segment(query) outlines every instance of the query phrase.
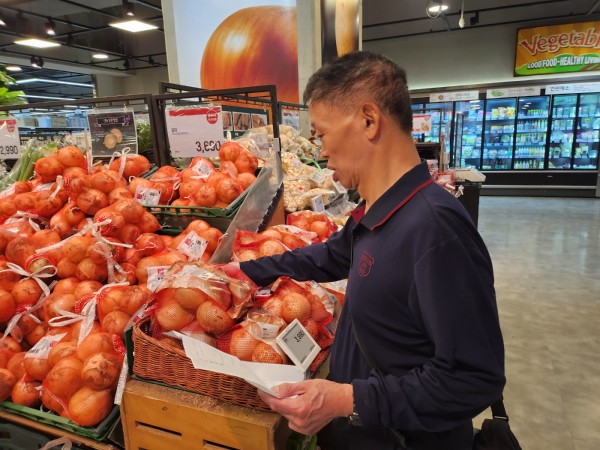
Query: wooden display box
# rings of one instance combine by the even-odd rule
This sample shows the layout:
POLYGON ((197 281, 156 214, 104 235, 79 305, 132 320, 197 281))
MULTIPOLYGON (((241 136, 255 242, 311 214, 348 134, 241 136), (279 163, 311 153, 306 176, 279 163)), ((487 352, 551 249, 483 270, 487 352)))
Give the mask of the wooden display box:
POLYGON ((258 411, 222 402, 202 395, 131 379, 126 385, 121 406, 121 411, 126 449, 131 450, 163 450, 167 449, 188 450, 270 450, 285 449, 290 432, 286 420, 276 413, 258 411))

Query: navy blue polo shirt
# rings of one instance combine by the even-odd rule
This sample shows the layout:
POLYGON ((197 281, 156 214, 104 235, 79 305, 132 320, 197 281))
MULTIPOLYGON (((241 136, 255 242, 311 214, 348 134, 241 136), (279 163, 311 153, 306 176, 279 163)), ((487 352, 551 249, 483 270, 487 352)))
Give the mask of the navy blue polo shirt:
POLYGON ((366 448, 367 444, 387 449, 376 430, 390 427, 405 430, 445 433, 470 426, 471 419, 500 397, 504 384, 504 351, 496 304, 491 261, 486 247, 468 215, 458 200, 432 181, 424 161, 408 172, 377 200, 365 215, 363 203, 354 211, 346 226, 326 242, 272 257, 241 263, 241 269, 259 285, 267 285, 282 275, 301 280, 331 281, 348 278, 347 292, 331 354, 329 379, 342 383, 352 383, 356 408, 364 427, 349 427, 344 418, 334 421, 336 448, 366 448), (370 366, 361 352, 352 330, 352 322, 362 344, 380 371, 370 366))

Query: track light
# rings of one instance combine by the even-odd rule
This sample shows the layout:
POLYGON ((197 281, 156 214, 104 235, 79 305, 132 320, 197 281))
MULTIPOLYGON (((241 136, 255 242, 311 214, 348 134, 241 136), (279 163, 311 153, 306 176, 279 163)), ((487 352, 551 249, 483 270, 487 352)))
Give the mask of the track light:
POLYGON ((477 25, 479 22, 479 11, 477 11, 474 16, 470 18, 470 25, 473 26, 477 25))
POLYGON ((464 15, 464 0, 463 1, 461 7, 461 13, 460 18, 458 24, 461 29, 464 28, 465 24, 464 15))
POLYGON ((36 56, 32 56, 30 61, 32 67, 41 69, 44 65, 44 60, 40 57, 36 56))
POLYGON ((130 63, 128 58, 126 59, 125 60, 123 64, 124 69, 128 70, 129 68, 130 70, 130 63))
POLYGON ((133 7, 129 2, 128 0, 124 0, 122 1, 123 15, 126 16, 132 17, 135 15, 134 12, 133 7))
POLYGON ((4 21, 3 17, 0 16, 0 26, 6 26, 6 22, 4 21))
POLYGON ((45 29, 47 34, 52 36, 56 35, 55 25, 54 21, 50 18, 48 18, 48 20, 45 24, 45 29))
POLYGON ((152 56, 149 56, 148 60, 148 64, 153 65, 157 64, 156 63, 152 56))

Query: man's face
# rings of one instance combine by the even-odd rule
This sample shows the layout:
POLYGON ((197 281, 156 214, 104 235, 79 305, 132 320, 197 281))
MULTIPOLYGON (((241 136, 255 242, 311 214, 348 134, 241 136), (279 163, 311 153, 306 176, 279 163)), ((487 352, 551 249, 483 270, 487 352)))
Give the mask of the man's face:
POLYGON ((338 181, 347 189, 358 189, 360 171, 365 163, 365 143, 358 110, 349 113, 322 103, 310 103, 309 112, 311 120, 311 126, 316 136, 321 142, 321 157, 328 160, 328 168, 334 171, 333 179, 338 181))

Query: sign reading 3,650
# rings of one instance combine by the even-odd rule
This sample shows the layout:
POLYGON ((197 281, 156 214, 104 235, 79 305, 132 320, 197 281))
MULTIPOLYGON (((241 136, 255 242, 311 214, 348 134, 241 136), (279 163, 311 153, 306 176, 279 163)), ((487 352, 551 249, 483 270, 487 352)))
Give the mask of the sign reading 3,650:
POLYGON ((9 145, 3 146, 5 145, 0 145, 0 155, 4 156, 8 156, 15 155, 15 156, 19 155, 20 151, 19 150, 19 146, 13 145, 9 145))

